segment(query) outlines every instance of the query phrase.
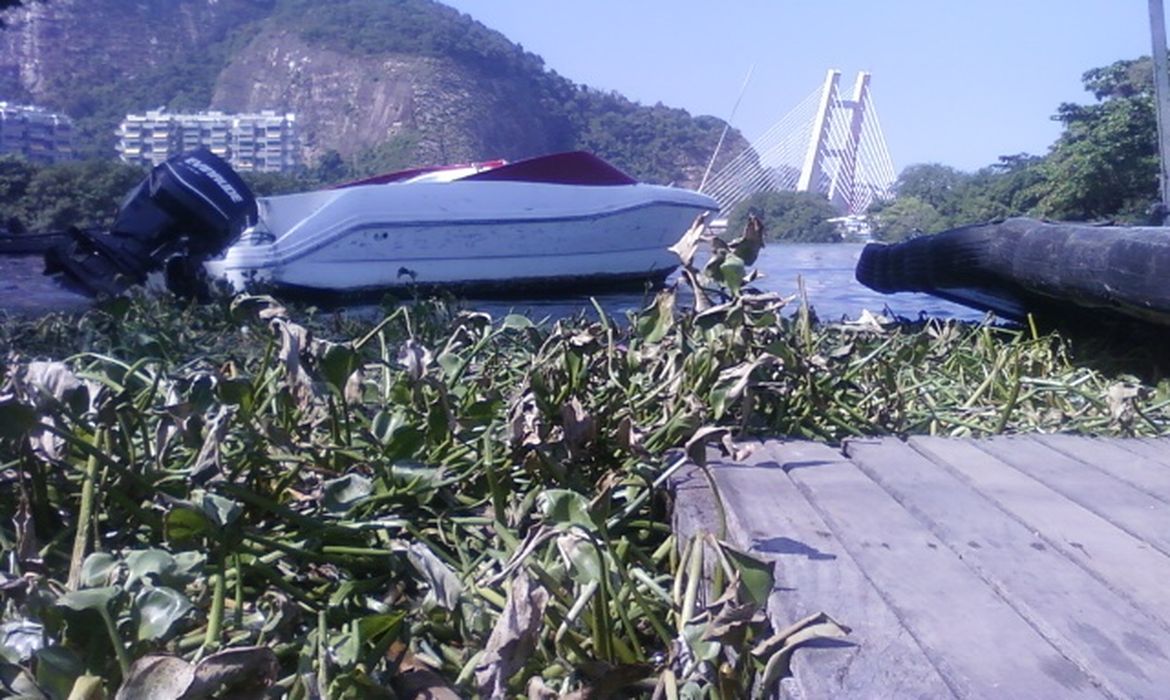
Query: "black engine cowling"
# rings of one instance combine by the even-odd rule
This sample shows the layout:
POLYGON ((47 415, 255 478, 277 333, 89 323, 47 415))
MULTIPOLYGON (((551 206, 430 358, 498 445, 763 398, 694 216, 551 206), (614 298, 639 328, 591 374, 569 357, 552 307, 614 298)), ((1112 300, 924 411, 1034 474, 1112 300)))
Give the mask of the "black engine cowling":
POLYGON ((119 293, 132 285, 144 282, 148 273, 164 268, 198 269, 201 261, 222 251, 256 218, 256 200, 247 185, 227 163, 204 147, 171 158, 153 169, 123 200, 110 231, 71 229, 70 240, 46 252, 46 274, 63 273, 72 283, 91 295, 119 293), (183 258, 183 265, 166 264, 173 258, 183 258))

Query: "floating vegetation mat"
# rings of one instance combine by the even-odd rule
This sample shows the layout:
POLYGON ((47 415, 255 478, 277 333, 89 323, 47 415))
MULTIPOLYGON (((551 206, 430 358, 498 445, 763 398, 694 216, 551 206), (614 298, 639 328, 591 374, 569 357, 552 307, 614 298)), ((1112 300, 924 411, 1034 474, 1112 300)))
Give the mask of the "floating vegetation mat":
POLYGON ((772 587, 771 568, 707 534, 692 542, 674 541, 663 485, 684 462, 746 434, 840 442, 850 436, 917 433, 976 436, 1015 431, 1071 431, 1117 435, 1163 435, 1170 424, 1168 387, 1086 368, 1059 336, 983 325, 893 323, 867 315, 854 324, 819 325, 805 305, 750 290, 757 234, 717 248, 703 271, 691 266, 700 227, 677 247, 686 265, 681 289, 662 292, 641 312, 618 322, 596 309, 578 318, 540 325, 520 315, 496 319, 431 303, 399 306, 375 324, 287 309, 268 297, 243 296, 196 307, 136 294, 82 314, 0 324, 0 546, 0 688, 30 698, 390 697, 744 697, 775 685, 795 644, 847 632, 824 614, 769 631, 761 609, 772 587))

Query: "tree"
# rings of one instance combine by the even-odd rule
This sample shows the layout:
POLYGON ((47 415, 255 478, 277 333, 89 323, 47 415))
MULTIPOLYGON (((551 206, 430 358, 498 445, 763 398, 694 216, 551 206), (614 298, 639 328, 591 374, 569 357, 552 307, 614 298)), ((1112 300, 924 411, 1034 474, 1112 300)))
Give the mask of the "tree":
POLYGON ((1148 60, 1120 61, 1108 67, 1087 71, 1083 79, 1086 87, 1100 102, 1090 105, 1062 104, 1054 118, 1064 123, 1064 131, 1045 160, 1042 170, 1049 189, 1036 206, 1039 214, 1052 218, 1082 220, 1113 218, 1132 221, 1145 219, 1147 210, 1158 200, 1158 160, 1155 111, 1148 60))
POLYGON ((1109 66, 1091 69, 1085 72, 1081 78, 1086 90, 1092 93, 1098 101, 1113 98, 1126 98, 1153 95, 1153 64, 1150 57, 1143 57, 1133 60, 1119 60, 1109 66))
MULTIPOLYGON (((23 5, 28 4, 31 0, 0 0, 0 12, 19 7, 23 5)), ((4 17, 0 17, 0 29, 6 28, 6 20, 4 17)), ((37 0, 40 2, 45 2, 48 0, 37 0)))
POLYGON ((1044 161, 1043 157, 1022 153, 1000 157, 998 162, 980 172, 981 179, 978 184, 990 200, 1004 207, 1004 215, 1017 215, 1034 211, 1047 189, 1047 180, 1042 168, 1044 161))
POLYGON ((27 191, 29 183, 36 172, 36 168, 24 158, 16 155, 5 155, 0 157, 0 200, 7 208, 24 196, 27 191))
POLYGON ((905 168, 900 175, 895 186, 895 191, 899 197, 911 197, 928 204, 941 214, 948 215, 956 210, 961 190, 968 184, 971 176, 952 167, 936 163, 910 165, 905 168))
POLYGON ((900 196, 891 203, 872 212, 870 216, 874 237, 887 242, 895 242, 919 235, 938 232, 950 228, 945 218, 931 204, 916 197, 908 196, 900 196))
POLYGON ((761 220, 766 234, 770 240, 788 242, 840 242, 841 235, 837 225, 830 220, 840 215, 824 196, 815 193, 780 191, 757 193, 735 207, 728 216, 728 232, 742 231, 749 215, 754 215, 761 220))
POLYGON ((1064 103, 1053 118, 1063 123, 1063 133, 1044 158, 1025 154, 1001 157, 999 163, 969 175, 939 164, 913 165, 903 171, 896 186, 897 205, 880 206, 871 212, 880 236, 892 240, 920 231, 941 230, 1007 216, 1027 215, 1066 220, 1091 220, 1114 219, 1124 222, 1146 222, 1151 207, 1158 200, 1158 160, 1151 60, 1143 58, 1120 61, 1084 72, 1081 81, 1097 102, 1087 105, 1064 103))
POLYGON ((41 167, 30 177, 25 194, 13 204, 13 208, 30 231, 62 230, 70 226, 108 226, 124 197, 145 176, 145 172, 136 167, 110 161, 86 161, 65 163, 41 167))

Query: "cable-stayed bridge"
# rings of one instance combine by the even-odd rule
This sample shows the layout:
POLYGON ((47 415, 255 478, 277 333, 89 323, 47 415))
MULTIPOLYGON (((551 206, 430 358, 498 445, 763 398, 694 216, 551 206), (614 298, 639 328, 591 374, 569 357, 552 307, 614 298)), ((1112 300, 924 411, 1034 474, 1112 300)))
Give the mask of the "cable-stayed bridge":
POLYGON ((850 97, 843 96, 839 88, 841 71, 829 70, 823 85, 807 97, 746 149, 724 165, 720 170, 704 180, 699 190, 717 200, 725 216, 733 207, 754 194, 767 191, 798 191, 823 193, 845 215, 862 215, 873 202, 891 197, 896 175, 871 96, 869 73, 859 72, 850 97))

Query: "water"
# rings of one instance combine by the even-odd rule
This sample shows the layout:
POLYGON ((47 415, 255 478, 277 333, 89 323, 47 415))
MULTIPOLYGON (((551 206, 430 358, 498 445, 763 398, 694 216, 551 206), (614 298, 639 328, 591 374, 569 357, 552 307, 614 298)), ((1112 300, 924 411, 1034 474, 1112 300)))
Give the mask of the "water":
MULTIPOLYGON (((764 276, 754 284, 757 288, 789 296, 797 294, 799 278, 803 279, 809 302, 821 320, 830 321, 857 317, 864 310, 915 318, 921 313, 944 318, 981 319, 982 313, 921 294, 882 295, 865 288, 854 280, 854 269, 863 244, 778 244, 765 247, 755 266, 764 276)), ((0 310, 27 315, 83 308, 88 302, 85 298, 63 289, 56 281, 41 274, 42 262, 39 256, 0 256, 0 310)), ((515 300, 466 300, 466 308, 487 312, 497 319, 510 312, 523 313, 534 319, 569 317, 583 311, 593 314, 588 295, 547 299, 515 300)), ((640 309, 647 300, 643 293, 626 293, 594 295, 600 306, 611 316, 623 317, 626 311, 640 309)))
MULTIPOLYGON (((854 270, 864 244, 845 243, 841 244, 774 244, 764 248, 755 267, 764 276, 752 285, 758 289, 794 297, 799 289, 798 279, 802 279, 810 305, 822 321, 836 321, 846 318, 855 319, 864 311, 915 318, 921 313, 936 317, 977 321, 983 318, 984 313, 926 295, 909 293, 885 295, 866 288, 854 279, 854 270)), ((523 313, 533 318, 560 318, 593 309, 588 296, 566 298, 516 301, 468 300, 468 307, 486 312, 496 317, 512 312, 523 313)), ((619 293, 593 296, 608 315, 621 317, 625 312, 643 307, 648 300, 642 293, 619 293)))

